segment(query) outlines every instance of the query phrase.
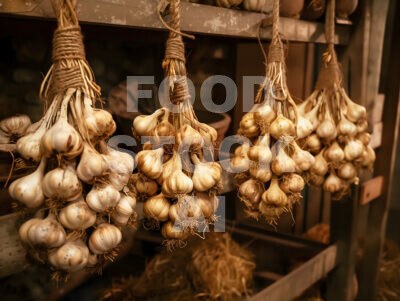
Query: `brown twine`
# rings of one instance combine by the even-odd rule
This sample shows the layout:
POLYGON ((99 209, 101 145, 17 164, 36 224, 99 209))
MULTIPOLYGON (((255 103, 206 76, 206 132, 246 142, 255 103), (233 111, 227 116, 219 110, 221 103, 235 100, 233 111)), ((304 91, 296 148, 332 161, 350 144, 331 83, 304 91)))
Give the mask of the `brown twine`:
POLYGON ((284 62, 284 47, 280 37, 279 28, 279 0, 274 0, 273 4, 272 25, 272 38, 271 43, 269 48, 268 59, 269 62, 284 62))

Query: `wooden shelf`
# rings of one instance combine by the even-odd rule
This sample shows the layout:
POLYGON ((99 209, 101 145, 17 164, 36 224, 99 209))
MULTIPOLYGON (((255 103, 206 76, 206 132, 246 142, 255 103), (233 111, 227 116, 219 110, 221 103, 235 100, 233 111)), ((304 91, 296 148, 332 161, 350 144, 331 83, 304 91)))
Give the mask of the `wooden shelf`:
MULTIPOLYGON (((181 27, 183 31, 200 34, 242 38, 256 38, 258 23, 266 15, 258 13, 183 2, 181 5, 182 9, 181 27)), ((78 16, 81 22, 104 25, 123 26, 142 29, 165 30, 156 13, 157 0, 86 0, 78 2, 78 16)), ((301 20, 286 18, 281 18, 280 25, 282 35, 286 40, 319 43, 325 43, 324 24, 301 20)), ((0 13, 4 15, 50 19, 55 18, 50 2, 37 0, 29 1, 22 1, 18 0, 12 2, 21 2, 18 10, 7 5, 0 6, 0 13), (25 7, 25 2, 30 5, 25 7)), ((350 39, 350 27, 338 25, 336 29, 336 43, 346 45, 350 39)), ((271 39, 271 27, 262 30, 262 39, 271 39)))

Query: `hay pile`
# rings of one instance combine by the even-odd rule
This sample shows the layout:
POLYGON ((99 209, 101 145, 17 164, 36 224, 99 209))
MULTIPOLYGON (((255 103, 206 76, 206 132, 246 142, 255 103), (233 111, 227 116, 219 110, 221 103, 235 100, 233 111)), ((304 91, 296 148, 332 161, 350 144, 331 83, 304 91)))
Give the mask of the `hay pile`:
POLYGON ((385 241, 383 257, 381 261, 380 270, 378 281, 378 300, 383 301, 389 301, 400 300, 400 248, 395 242, 388 240, 385 241))
POLYGON ((221 300, 241 300, 243 296, 249 294, 252 283, 255 264, 253 260, 253 255, 244 249, 240 245, 233 241, 228 233, 210 233, 205 240, 196 239, 188 248, 180 249, 173 253, 164 252, 154 257, 147 265, 145 271, 139 278, 131 277, 127 279, 122 279, 113 284, 112 288, 103 293, 103 300, 221 300))

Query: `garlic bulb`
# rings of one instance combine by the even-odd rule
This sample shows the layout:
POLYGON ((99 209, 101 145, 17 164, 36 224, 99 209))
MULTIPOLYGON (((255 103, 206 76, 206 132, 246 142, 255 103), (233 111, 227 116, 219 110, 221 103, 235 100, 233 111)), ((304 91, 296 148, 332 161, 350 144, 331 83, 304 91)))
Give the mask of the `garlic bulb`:
POLYGON ((76 272, 82 270, 87 264, 88 259, 89 255, 89 250, 85 243, 81 240, 74 241, 68 241, 62 246, 56 250, 52 252, 50 252, 48 258, 51 265, 58 269, 69 272, 76 272))
POLYGON ((349 121, 354 122, 356 122, 361 119, 366 117, 366 108, 351 101, 351 100, 347 95, 346 93, 343 93, 345 100, 347 104, 347 110, 346 115, 349 121))
POLYGON ((355 124, 346 119, 344 115, 342 113, 341 119, 338 125, 337 126, 338 133, 341 135, 348 136, 353 136, 356 134, 357 130, 357 128, 355 124))
POLYGON ((257 203, 259 202, 264 191, 263 186, 262 184, 257 181, 253 179, 249 179, 240 185, 239 190, 239 194, 241 198, 246 200, 249 202, 253 203, 257 203))
POLYGON ((232 172, 237 173, 246 172, 250 168, 250 164, 251 162, 248 157, 248 151, 250 147, 248 142, 247 142, 242 145, 236 148, 234 154, 234 156, 230 163, 230 167, 232 171, 232 172))
POLYGON ((203 137, 197 130, 193 129, 190 125, 186 124, 181 128, 179 130, 176 137, 176 142, 179 146, 184 145, 189 146, 194 145, 198 145, 203 146, 204 142, 203 137))
POLYGON ((311 167, 310 171, 315 174, 320 176, 324 176, 328 171, 328 164, 325 159, 323 155, 323 151, 321 151, 315 158, 313 165, 311 167))
POLYGON ((89 208, 87 204, 82 197, 75 202, 70 204, 62 209, 59 214, 59 219, 62 225, 67 228, 73 230, 83 230, 93 226, 96 221, 96 213, 89 208))
POLYGON ((275 206, 284 207, 290 204, 289 203, 287 196, 282 190, 279 185, 279 180, 275 177, 273 177, 271 181, 270 187, 262 194, 262 201, 268 204, 274 205, 275 206))
POLYGON ((93 109, 90 105, 90 109, 86 110, 85 122, 88 132, 90 139, 95 141, 100 139, 104 139, 110 137, 116 130, 116 125, 111 114, 108 111, 100 109, 93 109))
POLYGON ((356 126, 357 128, 357 132, 360 133, 365 132, 368 128, 368 122, 364 119, 359 121, 358 121, 356 126))
POLYGON ((323 189, 328 192, 333 193, 337 192, 341 190, 343 186, 343 182, 339 177, 338 178, 334 172, 331 172, 329 176, 326 179, 323 185, 323 189))
POLYGON ((309 179, 311 184, 315 186, 319 186, 318 187, 322 186, 325 180, 325 177, 324 176, 316 175, 318 174, 311 173, 309 179))
POLYGON ((45 196, 44 196, 42 184, 43 182, 43 177, 46 164, 46 159, 43 157, 36 171, 31 174, 16 180, 10 185, 9 189, 9 193, 12 198, 19 201, 29 208, 36 208, 40 206, 44 203, 45 196))
POLYGON ((248 152, 248 158, 256 162, 260 165, 269 165, 271 161, 272 157, 272 153, 270 149, 270 139, 269 135, 264 135, 266 136, 260 136, 255 144, 251 147, 250 148, 248 152))
POLYGON ((336 138, 337 134, 336 126, 332 118, 330 113, 327 109, 325 112, 325 117, 324 119, 319 125, 316 132, 319 137, 324 139, 331 140, 335 138, 336 138))
POLYGON ((94 186, 86 196, 86 201, 89 207, 93 210, 97 212, 104 212, 108 209, 116 206, 120 198, 120 194, 118 190, 116 190, 112 185, 108 184, 104 186, 94 186))
POLYGON ((280 137, 285 136, 291 136, 295 137, 296 133, 295 127, 292 121, 285 117, 280 113, 279 113, 277 117, 271 125, 270 128, 270 133, 274 138, 278 140, 280 137))
POLYGON ((143 208, 143 213, 146 218, 150 219, 154 219, 160 221, 167 221, 169 216, 170 203, 166 197, 161 193, 157 195, 149 198, 149 199, 145 201, 143 208))
POLYGON ((321 150, 322 144, 319 138, 316 134, 311 134, 311 135, 307 137, 304 145, 304 149, 309 151, 313 154, 316 154, 321 150))
POLYGON ((37 219, 29 220, 23 224, 19 230, 20 237, 24 242, 28 244, 36 247, 53 248, 60 246, 65 242, 66 238, 66 234, 64 228, 57 222, 56 218, 53 214, 49 214, 45 219, 37 219))
POLYGON ((164 154, 163 148, 159 148, 154 150, 143 150, 138 153, 136 157, 137 161, 137 165, 138 169, 151 179, 156 179, 161 176, 163 168, 162 169, 163 161, 163 152, 164 154))
POLYGON ((24 135, 27 129, 31 124, 31 122, 30 118, 26 115, 16 115, 18 116, 14 116, 1 120, 0 123, 0 130, 4 132, 7 136, 12 137, 12 136, 21 137, 24 135))
POLYGON ((260 125, 264 127, 268 126, 276 117, 276 113, 275 112, 271 107, 271 106, 265 103, 260 105, 256 107, 252 110, 254 113, 254 118, 256 122, 260 125))
POLYGON ((348 162, 344 164, 338 169, 338 176, 342 178, 348 180, 355 178, 357 176, 357 172, 356 169, 352 163, 348 162))
POLYGON ((17 152, 25 159, 28 160, 32 160, 36 162, 40 161, 42 155, 41 148, 41 140, 46 131, 46 127, 44 121, 39 128, 33 133, 28 134, 17 140, 16 147, 17 152))
MULTIPOLYGON (((319 106, 315 106, 312 110, 307 113, 303 115, 305 119, 309 121, 311 123, 312 127, 312 131, 315 131, 319 125, 319 121, 318 116, 319 108, 320 108, 319 106)), ((307 134, 306 136, 308 136, 307 134)), ((301 117, 301 114, 300 115, 301 117)))
POLYGON ((109 179, 112 185, 118 190, 122 190, 124 186, 128 184, 130 177, 134 169, 134 160, 132 156, 127 153, 114 150, 110 147, 106 147, 106 155, 104 156, 107 167, 107 170, 111 171, 111 174, 109 175, 109 179))
POLYGON ((133 185, 133 190, 137 192, 139 194, 143 194, 146 196, 151 196, 157 193, 158 188, 157 184, 154 180, 150 180, 141 176, 138 174, 133 174, 135 175, 131 175, 129 183, 130 187, 133 185))
POLYGON ((97 227, 91 235, 89 239, 89 243, 88 243, 90 251, 96 254, 103 254, 112 250, 119 245, 122 239, 122 234, 120 230, 116 226, 106 223, 102 223, 97 227))
POLYGON ((107 167, 107 165, 104 157, 100 154, 88 144, 84 143, 84 147, 79 163, 77 167, 77 175, 83 182, 87 183, 91 183, 95 177, 103 175, 107 167))
POLYGON ((260 12, 269 12, 267 11, 271 9, 271 3, 266 0, 244 0, 243 5, 246 10, 260 12))
POLYGON ((136 199, 132 197, 125 195, 123 195, 120 199, 112 215, 112 220, 118 225, 123 225, 127 224, 127 223, 134 212, 134 208, 136 204, 136 199))
POLYGON ((339 162, 343 160, 345 156, 344 151, 340 148, 339 144, 335 141, 326 149, 324 153, 325 157, 328 161, 329 162, 339 162))
POLYGON ((309 120, 305 118, 300 115, 297 123, 296 130, 297 138, 300 139, 304 138, 310 135, 313 131, 313 125, 309 120))
POLYGON ((161 231, 162 235, 165 239, 169 239, 184 240, 188 237, 189 233, 186 229, 185 229, 180 228, 182 227, 176 226, 170 221, 168 222, 166 222, 162 227, 161 231))
POLYGON ((363 146, 368 146, 370 142, 371 138, 370 134, 366 132, 361 132, 363 133, 360 133, 355 137, 359 140, 365 145, 363 146))
POLYGON ((164 109, 160 109, 155 111, 152 115, 143 115, 137 116, 133 122, 133 126, 136 132, 139 136, 149 136, 156 126, 158 122, 158 118, 162 115, 164 114, 164 109))
POLYGON ((253 162, 251 167, 249 171, 250 175, 254 178, 264 183, 268 182, 271 178, 272 175, 270 165, 260 165, 255 162, 253 162))
POLYGON ((204 137, 203 138, 204 142, 208 142, 209 145, 211 141, 211 145, 215 143, 217 141, 218 135, 218 134, 215 128, 204 123, 199 123, 198 126, 205 132, 203 133, 202 133, 204 137))
POLYGON ((280 187, 284 192, 288 194, 293 193, 298 193, 302 191, 304 189, 305 183, 303 179, 300 175, 294 173, 290 173, 287 178, 286 176, 280 184, 280 187))
POLYGON ((169 210, 169 216, 172 216, 171 221, 174 221, 180 223, 193 224, 194 221, 198 221, 205 217, 203 215, 202 209, 199 205, 196 198, 192 196, 186 196, 185 198, 180 200, 172 206, 173 208, 169 210))
POLYGON ((260 129, 256 121, 255 122, 254 112, 247 112, 242 118, 239 125, 241 134, 242 134, 247 137, 254 137, 259 135, 260 133, 260 129))
POLYGON ((218 163, 214 162, 204 162, 200 161, 196 155, 192 155, 192 160, 195 165, 195 167, 192 178, 193 184, 193 188, 199 192, 203 192, 215 186, 221 180, 221 176, 222 168, 218 163))
POLYGON ((208 218, 214 214, 218 207, 218 198, 215 196, 211 197, 213 198, 211 199, 208 193, 198 192, 195 193, 196 199, 196 201, 199 207, 200 207, 204 217, 208 218))
POLYGON ((74 166, 71 164, 64 168, 57 168, 48 172, 44 177, 43 182, 43 192, 46 197, 53 199, 60 199, 67 202, 73 201, 80 197, 82 193, 82 185, 77 176, 74 166))
POLYGON ((277 175, 281 175, 284 173, 295 172, 296 168, 296 164, 294 160, 288 156, 283 146, 278 146, 278 154, 273 161, 271 165, 272 171, 277 175))
POLYGON ((176 170, 177 166, 180 167, 182 163, 181 162, 181 158, 176 151, 174 151, 172 156, 168 161, 164 163, 161 177, 162 181, 163 181, 169 177, 170 177, 172 173, 176 170))
POLYGON ((361 156, 364 149, 364 146, 362 142, 358 140, 354 139, 356 140, 351 140, 347 142, 344 149, 345 159, 349 161, 351 161, 361 156))
POLYGON ((300 173, 309 169, 310 169, 313 164, 315 160, 313 156, 307 151, 303 150, 298 146, 296 142, 291 143, 294 147, 294 153, 292 154, 292 158, 293 160, 296 164, 296 170, 300 173))
POLYGON ((370 146, 366 146, 363 151, 361 156, 355 160, 355 161, 363 167, 369 167, 375 162, 376 158, 375 152, 374 151, 370 146))
MULTIPOLYGON (((178 168, 178 169, 174 171, 168 179, 164 180, 162 186, 162 192, 168 197, 176 197, 180 195, 189 194, 193 189, 193 183, 192 179, 185 174, 183 173, 181 168, 178 168)), ((200 186, 200 182, 198 185, 200 186)))

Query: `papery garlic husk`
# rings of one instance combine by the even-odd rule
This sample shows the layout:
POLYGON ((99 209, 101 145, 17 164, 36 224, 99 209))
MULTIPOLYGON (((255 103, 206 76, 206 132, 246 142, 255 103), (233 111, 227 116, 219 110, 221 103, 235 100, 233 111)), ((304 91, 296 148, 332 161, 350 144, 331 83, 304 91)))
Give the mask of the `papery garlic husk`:
POLYGON ((197 125, 199 129, 200 134, 203 136, 203 140, 206 146, 207 145, 214 145, 218 138, 218 134, 216 129, 213 127, 205 123, 198 122, 197 125))
POLYGON ((278 207, 272 204, 271 204, 264 202, 260 202, 259 206, 258 207, 259 210, 266 219, 268 223, 273 224, 274 224, 277 218, 278 217, 284 212, 286 208, 284 207, 278 206, 278 207))
POLYGON ((162 180, 161 185, 164 180, 171 176, 172 173, 178 168, 182 166, 181 159, 181 158, 176 151, 174 151, 172 156, 168 161, 164 163, 161 177, 160 177, 162 180))
MULTIPOLYGON (((172 138, 174 139, 175 137, 176 133, 176 129, 175 128, 171 123, 166 120, 164 120, 156 126, 154 130, 152 132, 153 139, 150 143, 154 144, 156 148, 159 147, 168 142, 168 139, 172 138)), ((174 140, 171 142, 172 145, 174 142, 174 140)))
POLYGON ((366 146, 363 151, 361 156, 354 161, 359 164, 363 167, 371 167, 375 161, 376 159, 376 155, 374 151, 370 146, 366 146))
POLYGON ((249 143, 244 143, 244 144, 236 148, 234 152, 234 157, 232 158, 230 166, 232 170, 232 172, 237 173, 246 172, 249 170, 251 161, 250 161, 248 157, 248 153, 249 147, 250 149, 249 143))
POLYGON ((241 199, 246 201, 250 203, 251 204, 256 204, 259 202, 264 191, 263 185, 260 182, 253 179, 249 179, 241 184, 239 187, 239 194, 241 199))
POLYGON ((357 175, 357 171, 353 164, 349 162, 346 163, 339 167, 338 172, 339 177, 343 178, 341 179, 349 180, 355 178, 357 175))
POLYGON ((360 133, 367 131, 368 127, 368 123, 367 120, 363 119, 359 121, 358 121, 356 126, 357 128, 357 132, 360 133))
POLYGON ((204 217, 207 218, 211 217, 217 209, 218 207, 218 198, 215 196, 211 196, 207 193, 201 192, 196 192, 195 195, 197 204, 198 204, 202 211, 204 217))
POLYGON ((311 172, 315 174, 320 176, 324 176, 328 171, 328 164, 323 155, 323 151, 321 151, 315 158, 314 162, 310 169, 311 172))
POLYGON ((0 130, 4 132, 7 136, 11 136, 22 137, 25 133, 27 129, 31 124, 31 121, 28 115, 18 115, 17 116, 13 116, 2 120, 0 122, 0 130))
POLYGON ((298 146, 296 142, 291 143, 294 147, 294 151, 291 157, 296 164, 296 170, 300 173, 304 171, 309 170, 313 164, 315 160, 313 155, 307 151, 303 150, 298 146))
POLYGON ((102 176, 106 170, 107 166, 104 156, 99 153, 88 144, 84 144, 84 148, 77 168, 77 174, 80 180, 86 183, 91 183, 95 177, 102 176))
POLYGON ((179 213, 180 208, 178 203, 173 203, 169 208, 169 213, 168 211, 169 218, 172 223, 177 225, 182 223, 179 213))
POLYGON ((88 261, 89 255, 89 249, 83 241, 79 239, 74 241, 68 241, 63 245, 57 249, 49 253, 48 259, 51 265, 56 268, 68 272, 76 272, 81 270, 86 267, 88 261))
POLYGON ((164 154, 163 148, 159 148, 154 150, 143 150, 138 153, 136 157, 137 163, 137 168, 143 173, 147 176, 152 179, 156 179, 161 176, 163 168, 162 169, 163 163, 163 152, 164 154))
POLYGON ((318 187, 322 186, 325 180, 325 177, 311 172, 309 176, 309 182, 313 185, 318 187))
POLYGON ((279 185, 279 180, 275 177, 273 177, 271 181, 270 187, 262 194, 262 202, 264 202, 271 205, 281 207, 285 207, 289 205, 289 203, 287 195, 282 190, 279 185))
POLYGON ((116 130, 116 125, 111 114, 108 111, 100 109, 93 109, 91 117, 85 119, 88 132, 90 138, 95 141, 101 139, 105 139, 111 136, 116 130))
POLYGON ((370 134, 366 132, 361 132, 363 133, 359 133, 356 137, 356 139, 360 140, 364 145, 364 146, 368 146, 370 142, 371 138, 371 135, 370 134))
POLYGON ((172 216, 171 222, 173 220, 180 223, 184 225, 192 226, 193 225, 197 225, 199 221, 203 218, 203 214, 202 209, 199 205, 195 197, 191 196, 186 196, 175 204, 170 207, 174 206, 173 210, 169 209, 169 216, 172 216), (178 214, 174 217, 174 213, 178 214))
POLYGON ((109 209, 114 208, 117 204, 120 198, 120 192, 114 188, 110 183, 106 185, 98 186, 94 186, 86 196, 86 201, 89 207, 94 211, 102 213, 109 209))
POLYGON ((260 133, 260 129, 255 119, 254 112, 247 112, 242 118, 239 125, 240 131, 240 133, 249 138, 258 136, 260 133))
POLYGON ((260 165, 255 162, 253 162, 249 171, 250 175, 254 178, 264 183, 268 182, 271 178, 272 174, 271 169, 269 164, 267 165, 260 165))
POLYGON ((142 150, 153 150, 153 146, 152 146, 151 142, 147 141, 149 142, 145 142, 143 145, 142 150))
POLYGON ((321 138, 329 140, 336 138, 337 134, 336 126, 328 110, 326 110, 324 119, 319 125, 316 131, 317 135, 321 138))
POLYGON ((335 141, 324 151, 324 155, 328 162, 339 162, 343 160, 345 156, 344 152, 336 141, 335 141))
POLYGON ((37 219, 33 222, 30 220, 23 224, 19 230, 20 236, 23 241, 28 244, 36 247, 49 248, 53 248, 61 246, 65 242, 66 238, 66 234, 64 228, 57 222, 56 218, 53 214, 49 214, 45 219, 37 219))
POLYGON ((270 149, 270 139, 269 135, 264 135, 266 136, 260 136, 255 144, 251 147, 250 148, 248 152, 248 158, 253 161, 255 161, 261 165, 266 165, 270 164, 272 157, 272 153, 270 149))
POLYGON ((70 204, 62 209, 59 213, 59 220, 63 226, 71 230, 83 230, 93 226, 96 221, 96 213, 89 208, 87 204, 82 197, 75 202, 70 204))
POLYGON ((189 233, 187 229, 183 229, 183 228, 177 225, 174 225, 171 221, 167 221, 162 227, 161 232, 162 236, 166 239, 185 240, 189 235, 189 233))
POLYGON ((42 155, 41 146, 41 140, 46 131, 45 125, 41 125, 34 133, 28 134, 17 140, 16 147, 17 152, 25 159, 28 160, 32 160, 36 162, 40 161, 42 155))
POLYGON ((184 145, 189 146, 194 145, 198 145, 203 146, 204 144, 204 139, 202 135, 196 130, 192 127, 187 124, 182 127, 179 130, 176 137, 176 142, 178 146, 184 145))
POLYGON ((355 140, 351 140, 347 142, 344 149, 345 158, 347 161, 351 161, 361 156, 364 149, 365 148, 362 142, 356 139, 355 140))
POLYGON ((31 174, 24 177, 18 179, 11 183, 9 189, 9 193, 12 198, 19 201, 29 208, 36 208, 42 205, 44 202, 45 197, 43 191, 43 187, 42 187, 44 172, 46 164, 46 159, 42 158, 41 162, 35 172, 31 174))
POLYGON ((127 224, 130 218, 134 212, 134 208, 136 205, 136 198, 131 197, 126 195, 122 195, 111 217, 115 224, 119 225, 123 225, 127 224))
POLYGON ((323 189, 328 192, 333 193, 340 191, 344 186, 342 185, 344 184, 342 180, 338 177, 337 178, 336 174, 333 172, 332 171, 326 179, 323 185, 323 189))
POLYGON ((143 213, 146 218, 151 219, 155 219, 155 220, 163 222, 168 220, 169 215, 170 203, 168 199, 161 193, 157 195, 152 197, 151 197, 147 200, 145 202, 143 206, 143 213))
POLYGON ((342 93, 347 104, 347 109, 346 116, 348 120, 352 122, 356 122, 361 119, 366 117, 366 108, 353 102, 350 99, 344 91, 342 93))
POLYGON ((277 117, 272 123, 270 127, 270 133, 274 138, 278 140, 280 137, 285 136, 293 136, 293 138, 296 134, 296 130, 294 125, 292 121, 285 117, 280 113, 277 117))
POLYGON ((337 128, 339 135, 348 136, 354 136, 357 132, 357 128, 355 124, 346 119, 344 115, 342 115, 341 118, 340 122, 338 123, 337 128))
POLYGON ((313 124, 307 119, 301 116, 299 116, 299 118, 297 122, 296 130, 297 138, 300 139, 304 138, 310 135, 313 131, 313 124))
POLYGON ((296 164, 294 160, 287 154, 284 148, 285 147, 280 146, 279 148, 278 146, 278 154, 274 159, 272 162, 271 167, 272 171, 277 175, 281 175, 284 173, 295 172, 296 170, 296 164))
POLYGON ((221 176, 222 168, 218 163, 214 162, 202 162, 196 155, 192 155, 192 159, 195 166, 192 178, 193 183, 193 187, 196 191, 203 192, 208 190, 216 185, 221 180, 221 176))
POLYGON ((136 132, 139 136, 149 136, 154 129, 158 123, 158 119, 163 113, 164 115, 164 109, 158 109, 151 115, 141 115, 136 117, 133 122, 133 126, 136 132))
POLYGON ((287 194, 292 193, 298 193, 302 191, 304 189, 305 183, 303 179, 300 175, 293 173, 291 173, 283 179, 280 184, 280 189, 287 194))
POLYGON ((191 193, 193 189, 193 183, 192 179, 185 174, 183 173, 181 169, 178 169, 172 173, 167 179, 163 181, 162 188, 162 192, 168 197, 176 197, 180 195, 183 195, 191 193))
MULTIPOLYGON (((315 131, 319 125, 320 122, 318 118, 319 106, 315 106, 312 110, 307 113, 303 115, 299 113, 299 115, 304 116, 304 118, 308 120, 311 124, 312 126, 312 130, 315 131)), ((309 135, 304 136, 305 137, 309 135)))
POLYGON ((303 148, 306 150, 310 151, 312 154, 316 154, 321 150, 322 146, 322 144, 319 138, 316 134, 311 134, 311 135, 307 137, 303 148))
POLYGON ((90 251, 96 254, 103 254, 116 248, 120 243, 122 239, 122 234, 119 228, 113 225, 107 223, 99 224, 91 235, 89 239, 89 243, 88 243, 90 251))
POLYGON ((252 110, 254 113, 254 118, 256 122, 260 125, 264 127, 266 127, 276 118, 276 114, 274 110, 272 109, 270 105, 266 104, 262 104, 257 106, 252 110))
POLYGON ((135 191, 139 194, 142 194, 146 196, 151 196, 157 193, 158 187, 157 183, 153 180, 144 177, 139 174, 135 174, 130 176, 129 186, 130 188, 133 184, 133 189, 131 189, 135 191))
POLYGON ((60 199, 67 202, 73 201, 77 199, 81 196, 82 192, 82 185, 77 176, 74 166, 71 163, 64 168, 57 168, 50 171, 44 176, 43 181, 43 192, 46 197, 53 199, 60 199))
POLYGON ((28 239, 28 231, 32 225, 36 224, 38 222, 42 220, 38 218, 33 218, 24 222, 20 227, 18 231, 19 236, 22 242, 26 244, 30 244, 30 242, 28 239))

